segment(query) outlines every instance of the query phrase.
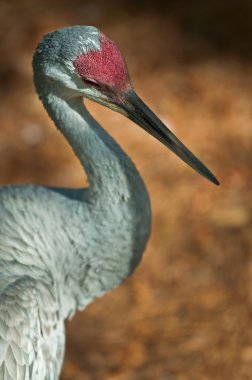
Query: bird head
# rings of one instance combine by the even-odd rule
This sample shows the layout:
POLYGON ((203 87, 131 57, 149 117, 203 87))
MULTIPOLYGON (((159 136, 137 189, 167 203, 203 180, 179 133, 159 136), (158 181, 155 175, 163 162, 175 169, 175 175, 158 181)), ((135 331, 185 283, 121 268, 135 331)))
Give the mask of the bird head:
POLYGON ((130 119, 165 145, 190 166, 200 174, 215 184, 220 184, 216 178, 204 164, 193 155, 185 146, 144 103, 136 94, 131 84, 126 63, 122 54, 114 42, 97 29, 89 26, 76 26, 60 29, 46 35, 38 47, 33 60, 34 70, 34 80, 39 93, 39 84, 42 79, 52 83, 52 91, 56 90, 65 97, 71 97, 82 96, 117 111, 130 119))

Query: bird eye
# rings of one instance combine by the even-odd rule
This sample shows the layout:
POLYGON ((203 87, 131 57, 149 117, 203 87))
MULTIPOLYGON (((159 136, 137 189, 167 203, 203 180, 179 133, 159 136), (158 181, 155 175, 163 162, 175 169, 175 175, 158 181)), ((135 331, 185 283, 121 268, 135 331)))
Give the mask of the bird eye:
POLYGON ((84 83, 90 86, 97 87, 101 86, 99 84, 99 83, 96 82, 92 80, 88 79, 83 79, 84 83))

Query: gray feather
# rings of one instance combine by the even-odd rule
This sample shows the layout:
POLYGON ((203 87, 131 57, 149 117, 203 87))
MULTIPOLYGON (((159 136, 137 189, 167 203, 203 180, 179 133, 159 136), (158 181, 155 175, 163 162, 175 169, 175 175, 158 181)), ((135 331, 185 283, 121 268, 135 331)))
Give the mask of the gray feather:
POLYGON ((134 165, 113 139, 108 135, 90 115, 86 109, 78 92, 81 83, 74 71, 72 62, 82 51, 99 50, 99 31, 92 27, 70 27, 57 31, 46 36, 37 48, 33 63, 36 89, 46 109, 75 152, 87 174, 90 185, 89 189, 67 189, 28 185, 4 186, 0 188, 0 380, 58 380, 64 353, 64 320, 72 316, 77 309, 82 309, 93 300, 119 284, 132 272, 140 260, 150 233, 150 209, 149 198, 143 182, 134 165), (74 90, 79 95, 73 97, 74 90))

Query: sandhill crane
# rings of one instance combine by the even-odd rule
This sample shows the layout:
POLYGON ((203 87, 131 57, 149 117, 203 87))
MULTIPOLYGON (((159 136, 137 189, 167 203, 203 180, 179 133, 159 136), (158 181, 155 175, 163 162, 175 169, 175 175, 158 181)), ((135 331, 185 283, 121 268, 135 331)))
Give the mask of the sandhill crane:
POLYGON ((37 92, 48 113, 74 150, 88 176, 90 186, 86 189, 74 189, 29 185, 4 186, 0 188, 0 380, 53 380, 58 379, 62 363, 65 343, 64 320, 74 314, 77 309, 82 309, 95 298, 120 284, 134 269, 140 260, 150 233, 151 212, 148 194, 144 184, 133 163, 116 143, 89 114, 82 101, 83 97, 93 100, 126 116, 159 140, 199 173, 217 185, 217 179, 164 125, 136 95, 130 83, 125 61, 116 45, 94 26, 74 26, 61 29, 46 35, 38 46, 33 59, 34 79, 37 92))

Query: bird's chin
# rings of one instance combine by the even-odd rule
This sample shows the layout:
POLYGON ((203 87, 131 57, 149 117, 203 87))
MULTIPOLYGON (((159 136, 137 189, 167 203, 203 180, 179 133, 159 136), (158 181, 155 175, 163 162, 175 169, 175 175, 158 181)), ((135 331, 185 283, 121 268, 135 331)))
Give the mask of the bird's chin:
POLYGON ((108 108, 125 116, 128 117, 128 112, 119 104, 115 102, 105 98, 101 98, 97 99, 98 98, 93 98, 89 97, 89 99, 108 108))
POLYGON ((104 104, 105 105, 109 108, 127 117, 128 117, 128 114, 126 110, 122 108, 119 104, 113 103, 108 103, 108 105, 104 104))

